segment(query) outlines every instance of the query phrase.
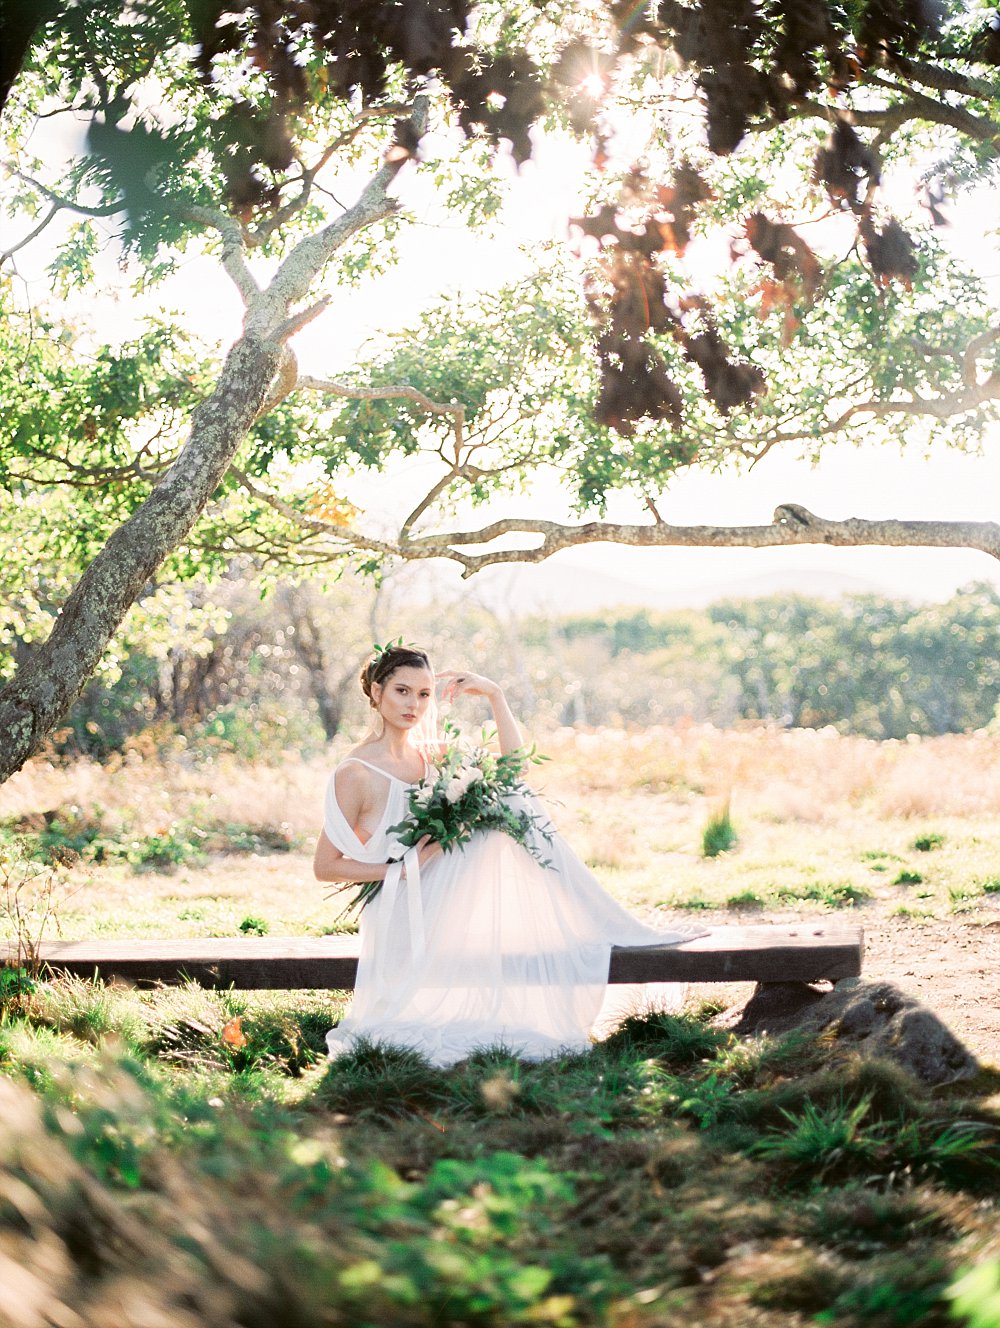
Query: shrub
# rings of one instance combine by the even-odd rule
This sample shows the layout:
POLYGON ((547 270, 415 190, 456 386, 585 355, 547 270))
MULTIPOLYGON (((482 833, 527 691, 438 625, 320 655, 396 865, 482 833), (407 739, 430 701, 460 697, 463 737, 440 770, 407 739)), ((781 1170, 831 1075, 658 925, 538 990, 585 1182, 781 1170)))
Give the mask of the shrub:
POLYGON ((124 857, 137 870, 163 871, 172 869, 188 861, 203 862, 205 858, 202 849, 206 831, 181 821, 175 821, 167 827, 145 836, 131 840, 124 848, 124 857))
POLYGON ((654 1057, 663 1064, 673 1067, 689 1066, 708 1059, 731 1040, 729 1034, 709 1027, 692 1015, 685 1014, 675 1015, 655 1011, 628 1016, 617 1028, 601 1045, 607 1053, 654 1057))
POLYGON ((5 965, 0 967, 0 1017, 12 1011, 19 1010, 23 1004, 25 997, 37 990, 37 983, 26 967, 5 965))
POLYGON ((728 897, 725 902, 727 907, 736 910, 756 910, 764 907, 765 901, 753 890, 747 889, 728 897))
POLYGON ((447 1078, 416 1051, 383 1043, 359 1039, 350 1050, 333 1061, 316 1091, 316 1101, 329 1109, 348 1115, 363 1114, 391 1118, 414 1109, 431 1109, 444 1105, 449 1097, 447 1078))
POLYGON ((799 1113, 781 1110, 787 1125, 772 1129, 752 1146, 753 1152, 785 1168, 793 1175, 805 1174, 814 1179, 822 1177, 833 1171, 848 1171, 854 1163, 870 1164, 877 1156, 885 1140, 885 1128, 878 1124, 866 1123, 871 1108, 871 1097, 865 1097, 854 1103, 844 1099, 821 1106, 807 1100, 799 1113))
POLYGON ((940 1303, 946 1272, 944 1261, 936 1259, 926 1260, 894 1255, 872 1261, 858 1283, 840 1292, 826 1310, 815 1316, 815 1322, 821 1325, 848 1323, 870 1325, 874 1328, 911 1328, 915 1324, 941 1322, 933 1313, 940 1303))
POLYGON ((942 833, 930 832, 916 837, 912 843, 912 847, 915 851, 926 852, 940 848, 945 843, 945 837, 942 833))
POLYGON ((923 875, 917 871, 909 869, 905 869, 900 871, 894 879, 892 883, 898 885, 904 885, 919 884, 923 883, 924 879, 923 875))
POLYGON ((147 1026, 137 1009, 131 993, 121 993, 98 978, 89 979, 66 975, 39 986, 32 1008, 33 1019, 82 1042, 98 1045, 110 1035, 138 1047, 147 1036, 147 1026))

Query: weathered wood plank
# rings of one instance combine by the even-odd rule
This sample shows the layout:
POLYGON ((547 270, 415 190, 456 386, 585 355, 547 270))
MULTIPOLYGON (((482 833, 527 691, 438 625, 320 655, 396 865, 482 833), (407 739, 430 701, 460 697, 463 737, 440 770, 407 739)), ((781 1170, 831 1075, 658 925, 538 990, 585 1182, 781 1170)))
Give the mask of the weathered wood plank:
MULTIPOLYGON (((92 940, 43 944, 42 959, 53 969, 86 977, 119 978, 141 983, 175 982, 190 978, 206 986, 245 989, 349 989, 354 986, 357 968, 357 937, 264 937, 151 940, 92 940)), ((841 924, 803 923, 792 926, 716 927, 697 939, 666 947, 615 947, 611 954, 609 978, 610 983, 756 981, 765 982, 834 980, 860 974, 863 954, 863 929, 841 924)))

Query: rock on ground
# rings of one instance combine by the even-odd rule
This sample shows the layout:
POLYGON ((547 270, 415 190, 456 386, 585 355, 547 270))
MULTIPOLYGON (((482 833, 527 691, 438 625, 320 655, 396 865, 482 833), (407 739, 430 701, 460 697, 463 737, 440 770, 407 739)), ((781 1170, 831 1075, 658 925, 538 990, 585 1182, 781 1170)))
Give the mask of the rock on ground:
POLYGON ((796 1030, 833 1036, 864 1054, 892 1059, 925 1084, 940 1085, 973 1076, 979 1068, 977 1060, 931 1009, 890 983, 848 977, 837 983, 830 992, 799 982, 759 984, 748 1002, 716 1017, 715 1024, 738 1035, 780 1034, 796 1030))

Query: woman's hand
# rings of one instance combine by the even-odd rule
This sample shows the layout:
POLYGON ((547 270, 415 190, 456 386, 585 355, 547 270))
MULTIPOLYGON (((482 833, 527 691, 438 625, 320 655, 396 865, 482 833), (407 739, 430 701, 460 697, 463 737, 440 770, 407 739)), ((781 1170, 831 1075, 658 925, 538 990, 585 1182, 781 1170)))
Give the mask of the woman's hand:
POLYGON ((418 863, 421 869, 436 857, 441 854, 442 850, 440 843, 432 839, 430 835, 426 835, 417 842, 414 846, 417 852, 418 863))
POLYGON ((446 680, 441 699, 443 704, 451 704, 461 695, 483 696, 493 700, 501 694, 501 688, 497 683, 481 675, 467 671, 446 670, 436 673, 436 680, 446 680))
POLYGON ((508 754, 523 746, 523 738, 500 685, 482 675, 467 671, 446 670, 436 674, 437 680, 446 680, 441 699, 443 704, 450 704, 460 695, 484 696, 488 699, 492 710, 502 754, 508 754))

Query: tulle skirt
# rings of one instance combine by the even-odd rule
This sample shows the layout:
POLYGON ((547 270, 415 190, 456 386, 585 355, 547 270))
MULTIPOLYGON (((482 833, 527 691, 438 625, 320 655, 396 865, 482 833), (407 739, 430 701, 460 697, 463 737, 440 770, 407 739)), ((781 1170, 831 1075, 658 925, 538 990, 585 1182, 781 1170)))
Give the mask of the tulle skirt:
POLYGON ((502 1046, 522 1059, 534 1060, 586 1050, 606 996, 610 950, 613 945, 664 945, 687 939, 692 933, 664 932, 643 924, 616 903, 558 834, 540 846, 551 865, 543 865, 505 833, 477 833, 464 847, 436 857, 422 872, 420 885, 421 927, 414 929, 405 882, 393 899, 384 889, 363 911, 360 926, 361 953, 354 999, 348 1016, 326 1035, 331 1060, 344 1053, 360 1038, 416 1049, 437 1066, 449 1066, 482 1048, 502 1046))

